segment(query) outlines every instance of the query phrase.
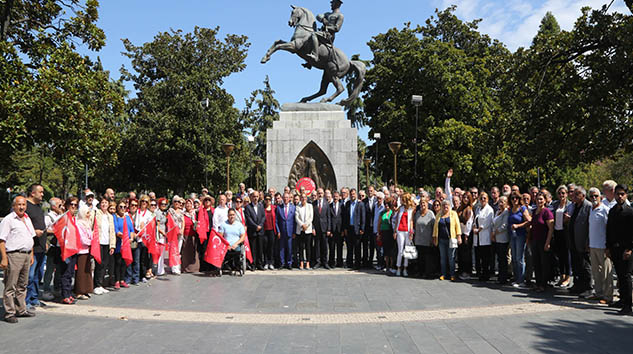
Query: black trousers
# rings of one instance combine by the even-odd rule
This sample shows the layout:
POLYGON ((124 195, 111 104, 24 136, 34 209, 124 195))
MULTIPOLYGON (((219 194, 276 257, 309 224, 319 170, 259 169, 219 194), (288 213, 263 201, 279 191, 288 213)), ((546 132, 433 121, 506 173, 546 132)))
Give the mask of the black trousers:
POLYGON ((361 259, 361 239, 362 235, 356 234, 353 229, 348 229, 346 235, 347 257, 346 262, 349 269, 354 267, 359 268, 361 259))
POLYGON ((109 253, 109 245, 100 245, 101 264, 95 261, 94 278, 94 288, 101 287, 105 287, 111 285, 105 283, 105 276, 106 272, 111 265, 111 261, 113 258, 109 253))
POLYGON ((568 239, 565 230, 554 230, 552 243, 557 260, 558 272, 562 275, 571 275, 570 263, 568 239))
POLYGON ((458 269, 460 273, 465 273, 469 275, 472 273, 472 257, 471 248, 472 246, 471 239, 469 236, 467 242, 462 242, 462 244, 458 246, 457 252, 458 260, 458 269))
POLYGON ((261 267, 264 263, 263 252, 263 236, 257 235, 249 235, 248 237, 252 255, 253 257, 253 265, 257 267, 261 267))
POLYGON ((123 260, 121 252, 114 254, 113 281, 118 282, 124 280, 125 273, 127 267, 124 260, 123 260))
POLYGON ((622 301, 624 310, 631 310, 632 306, 632 285, 633 263, 633 257, 631 257, 627 260, 623 260, 623 254, 624 250, 621 248, 611 248, 610 252, 618 278, 618 287, 621 301, 622 301))
POLYGON ((210 233, 207 233, 207 239, 203 242, 201 243, 199 238, 196 238, 198 242, 197 241, 197 246, 200 268, 200 272, 208 272, 212 271, 214 267, 205 261, 204 258, 207 246, 209 241, 210 233))
POLYGON ((476 267, 479 278, 483 280, 490 280, 490 266, 492 255, 492 245, 482 245, 480 246, 475 246, 476 267))
POLYGON ((62 277, 61 278, 61 282, 62 298, 67 298, 72 296, 72 289, 73 291, 72 283, 74 278, 75 272, 75 267, 77 259, 77 255, 70 256, 66 261, 62 261, 61 266, 62 277))
POLYGON ((262 254, 263 260, 266 265, 273 265, 274 259, 273 255, 275 239, 274 230, 266 230, 262 238, 262 254))
POLYGON ((299 254, 299 262, 310 262, 310 257, 312 244, 311 240, 313 235, 310 233, 301 232, 301 234, 297 235, 296 240, 298 244, 299 254))
POLYGON ((145 276, 147 272, 147 271, 151 269, 152 263, 151 256, 148 251, 148 248, 143 244, 145 243, 139 243, 138 246, 140 252, 139 263, 139 274, 140 278, 146 277, 145 276))
POLYGON ((375 251, 376 243, 376 235, 371 232, 367 232, 362 236, 361 240, 363 252, 362 258, 362 262, 363 266, 367 267, 371 267, 373 263, 375 251))
POLYGON ((312 242, 312 261, 315 264, 325 265, 328 261, 328 242, 326 232, 321 232, 317 231, 315 235, 311 238, 312 242))
POLYGON ((434 278, 437 273, 439 273, 439 248, 432 246, 415 246, 418 250, 419 257, 417 261, 418 267, 418 276, 429 279, 434 278))
POLYGON ((340 232, 332 232, 331 236, 328 238, 329 254, 329 262, 330 266, 336 266, 338 267, 343 265, 343 240, 342 236, 340 232))
POLYGON ((495 252, 499 270, 498 277, 499 282, 504 283, 508 281, 508 263, 507 258, 509 243, 503 243, 497 242, 494 244, 495 252))
POLYGON ((545 252, 544 247, 546 240, 544 239, 542 240, 531 240, 530 243, 531 250, 536 283, 538 286, 545 287, 547 284, 547 282, 550 278, 550 271, 551 267, 550 260, 551 256, 550 252, 545 252))
POLYGON ((577 289, 582 292, 591 289, 591 272, 590 259, 589 252, 581 252, 577 250, 575 246, 570 247, 572 259, 572 268, 574 276, 574 283, 573 287, 577 289))

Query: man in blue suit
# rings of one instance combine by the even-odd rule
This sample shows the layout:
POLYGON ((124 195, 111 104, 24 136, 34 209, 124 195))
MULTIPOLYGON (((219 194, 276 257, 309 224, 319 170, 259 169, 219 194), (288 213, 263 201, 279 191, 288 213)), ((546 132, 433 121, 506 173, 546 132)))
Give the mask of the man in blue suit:
POLYGON ((347 247, 347 267, 359 270, 361 265, 361 239, 364 233, 366 224, 365 217, 366 217, 365 206, 363 202, 357 200, 357 191, 354 189, 350 189, 350 200, 345 205, 344 214, 343 214, 345 229, 345 236, 347 247))
POLYGON ((276 220, 278 231, 277 237, 279 240, 281 267, 285 266, 288 270, 292 270, 292 246, 293 236, 295 229, 295 207, 291 202, 290 194, 286 192, 283 196, 283 204, 276 208, 276 220))

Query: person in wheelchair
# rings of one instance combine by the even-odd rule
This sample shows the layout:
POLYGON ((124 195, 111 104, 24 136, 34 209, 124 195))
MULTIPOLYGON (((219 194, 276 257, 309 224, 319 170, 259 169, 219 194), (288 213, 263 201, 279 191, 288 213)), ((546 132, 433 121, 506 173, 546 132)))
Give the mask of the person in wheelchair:
POLYGON ((225 263, 229 265, 230 269, 234 272, 238 271, 242 272, 240 258, 242 251, 243 243, 245 239, 246 235, 245 229, 242 223, 237 220, 236 215, 236 210, 232 208, 228 212, 228 220, 219 226, 218 231, 221 236, 230 244, 225 259, 225 263))

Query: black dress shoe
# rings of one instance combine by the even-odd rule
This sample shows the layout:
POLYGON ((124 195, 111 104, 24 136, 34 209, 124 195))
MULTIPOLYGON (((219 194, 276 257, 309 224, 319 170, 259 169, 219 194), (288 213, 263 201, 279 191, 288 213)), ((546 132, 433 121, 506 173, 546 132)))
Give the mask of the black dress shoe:
POLYGON ((17 317, 25 317, 23 318, 31 317, 35 317, 36 315, 35 313, 27 311, 24 311, 26 312, 17 315, 17 317))
POLYGON ((623 303, 622 300, 618 300, 620 301, 610 303, 608 307, 619 308, 623 307, 623 303))
POLYGON ((257 268, 257 269, 262 271, 266 269, 262 266, 260 264, 257 268))
POLYGON ((13 324, 18 323, 18 319, 14 316, 8 316, 10 317, 5 317, 4 320, 5 322, 13 324))
POLYGON ((316 269, 317 269, 321 268, 321 264, 319 263, 317 263, 311 268, 316 269))
POLYGON ((333 269, 327 264, 325 264, 324 268, 328 270, 329 270, 333 269))
POLYGON ((623 308, 617 312, 617 314, 622 316, 629 315, 633 314, 633 312, 631 308, 625 309, 623 308))

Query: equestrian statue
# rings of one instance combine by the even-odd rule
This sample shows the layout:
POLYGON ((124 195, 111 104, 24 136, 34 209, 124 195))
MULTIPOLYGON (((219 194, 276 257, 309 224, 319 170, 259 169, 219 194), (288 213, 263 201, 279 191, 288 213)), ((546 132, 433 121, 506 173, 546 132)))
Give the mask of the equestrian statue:
POLYGON ((322 99, 321 103, 330 103, 346 89, 340 79, 349 74, 355 75, 351 93, 347 99, 342 100, 339 104, 347 106, 359 96, 366 72, 366 68, 363 62, 355 60, 350 61, 344 53, 333 45, 336 33, 340 31, 344 17, 340 10, 341 0, 331 0, 331 6, 332 12, 318 15, 316 19, 311 11, 305 8, 291 5, 292 9, 289 26, 296 28, 291 40, 287 42, 281 40, 275 41, 260 62, 263 64, 268 62, 272 54, 279 50, 283 50, 296 54, 307 62, 303 66, 309 69, 313 67, 323 70, 323 74, 319 91, 313 95, 300 99, 303 103, 308 102, 327 93, 328 84, 333 83, 337 91, 332 96, 322 99), (317 30, 317 20, 323 24, 320 30, 317 30))

